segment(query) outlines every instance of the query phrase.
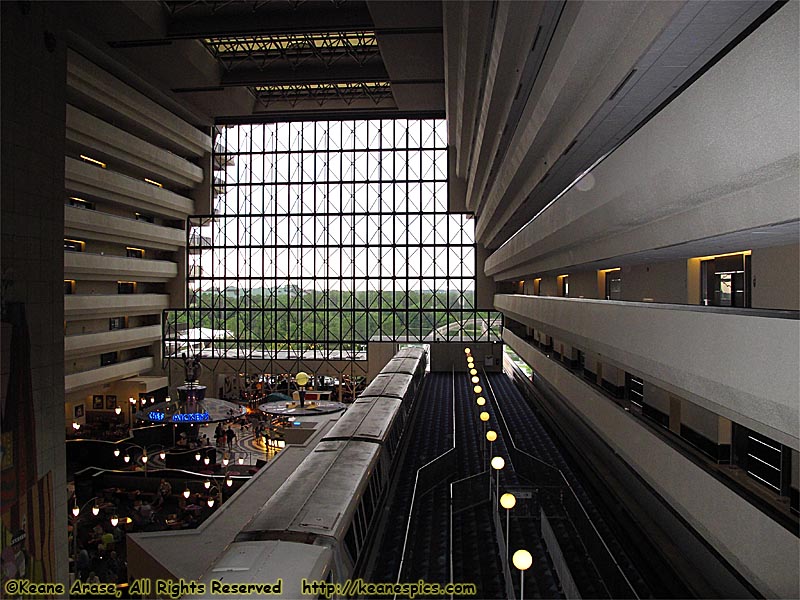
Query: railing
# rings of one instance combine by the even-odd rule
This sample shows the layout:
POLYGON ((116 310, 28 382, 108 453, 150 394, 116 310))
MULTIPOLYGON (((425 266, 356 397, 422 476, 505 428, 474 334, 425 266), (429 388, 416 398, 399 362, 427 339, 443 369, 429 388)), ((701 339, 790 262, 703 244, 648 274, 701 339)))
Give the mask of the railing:
POLYGON ((496 297, 518 297, 543 299, 549 301, 554 300, 560 302, 611 305, 630 307, 642 307, 650 309, 722 314, 757 317, 774 318, 796 320, 800 319, 800 311, 787 309, 776 309, 729 307, 673 303, 597 299, 589 298, 574 298, 554 296, 532 296, 528 294, 497 294, 496 297))
POLYGON ((562 552, 556 536, 551 526, 547 516, 543 508, 540 508, 540 513, 542 537, 548 550, 555 569, 558 575, 562 590, 566 599, 582 598, 572 575, 566 560, 562 552))

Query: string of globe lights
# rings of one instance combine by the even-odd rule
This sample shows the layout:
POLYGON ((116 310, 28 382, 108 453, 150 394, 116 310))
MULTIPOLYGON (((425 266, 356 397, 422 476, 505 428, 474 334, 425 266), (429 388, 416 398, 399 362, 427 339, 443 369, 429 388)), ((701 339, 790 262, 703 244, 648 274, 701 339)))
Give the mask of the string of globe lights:
MULTIPOLYGON (((499 495, 499 480, 500 472, 505 466, 505 460, 500 456, 493 456, 493 444, 498 438, 497 432, 492 429, 488 429, 488 424, 491 418, 489 413, 482 408, 486 405, 486 398, 482 395, 483 391, 470 347, 466 347, 464 351, 466 358, 467 367, 479 410, 479 418, 483 426, 483 433, 482 444, 489 442, 488 454, 485 448, 482 454, 484 466, 487 455, 492 457, 489 463, 496 473, 496 491, 494 497, 498 502, 497 511, 501 505, 506 511, 506 522, 504 562, 508 566, 510 539, 510 511, 516 504, 516 497, 510 492, 499 495)), ((533 558, 529 551, 520 548, 513 554, 512 563, 520 571, 520 600, 524 598, 524 572, 533 565, 533 558)), ((493 501, 491 480, 489 476, 489 499, 493 501)))

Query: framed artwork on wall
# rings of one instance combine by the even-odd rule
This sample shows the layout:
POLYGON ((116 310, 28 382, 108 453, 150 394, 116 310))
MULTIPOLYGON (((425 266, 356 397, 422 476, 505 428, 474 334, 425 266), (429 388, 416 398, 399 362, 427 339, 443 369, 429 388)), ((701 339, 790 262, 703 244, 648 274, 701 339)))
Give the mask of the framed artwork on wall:
POLYGON ((79 404, 74 407, 74 417, 76 420, 84 417, 84 404, 79 404))
POLYGON ((103 395, 94 395, 92 399, 92 409, 95 410, 102 410, 104 406, 103 397, 103 395))
POLYGON ((105 408, 108 410, 112 410, 116 408, 117 404, 117 395, 105 395, 105 408))

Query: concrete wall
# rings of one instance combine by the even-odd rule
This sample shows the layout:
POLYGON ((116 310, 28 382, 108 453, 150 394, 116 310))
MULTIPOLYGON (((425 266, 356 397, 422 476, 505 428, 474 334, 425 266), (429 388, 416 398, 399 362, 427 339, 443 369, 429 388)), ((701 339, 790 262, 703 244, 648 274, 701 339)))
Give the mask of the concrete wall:
POLYGON ((662 388, 645 379, 644 382, 644 402, 645 404, 654 408, 664 414, 669 415, 670 409, 670 393, 662 388))
MULTIPOLYGON (((18 456, 15 460, 35 462, 38 477, 50 481, 42 506, 52 502, 51 509, 31 515, 26 524, 28 550, 41 540, 48 568, 44 581, 68 583, 67 512, 64 431, 61 417, 64 400, 63 341, 63 212, 65 124, 65 33, 62 22, 49 3, 18 3, 0 2, 2 30, 2 147, 1 205, 2 209, 2 303, 20 303, 26 312, 30 343, 30 375, 35 423, 23 423, 15 435, 35 436, 35 456, 18 456), (40 538, 37 529, 43 523, 50 538, 40 538), (54 543, 54 553, 51 557, 47 550, 50 542, 54 543)), ((41 565, 28 564, 28 574, 41 572, 41 565)), ((4 499, 3 514, 13 503, 4 499)), ((14 402, 22 403, 24 398, 13 398, 14 402)))
POLYGON ((379 374, 384 367, 392 358, 397 351, 399 345, 393 342, 370 342, 368 349, 368 380, 370 381, 379 374))
POLYGON ((598 298, 597 279, 597 273, 593 270, 587 270, 570 273, 569 278, 569 297, 598 298))
POLYGON ((591 428, 727 560, 767 597, 795 598, 800 595, 797 572, 800 550, 796 535, 784 528, 722 483, 701 469, 677 451, 664 443, 630 414, 577 377, 520 340, 507 331, 504 335, 505 342, 560 394, 591 428))
POLYGON ((687 265, 685 260, 678 260, 622 267, 621 300, 669 303, 686 303, 687 293, 687 265))
POLYGON ((763 248, 753 250, 751 259, 752 277, 752 308, 767 308, 800 310, 800 251, 800 245, 794 245, 763 248))
POLYGON ((478 370, 484 369, 488 372, 498 372, 502 370, 503 350, 503 343, 479 342, 465 342, 461 343, 431 343, 430 348, 430 371, 448 371, 452 369, 463 372, 467 371, 465 348, 469 347, 475 363, 478 370))

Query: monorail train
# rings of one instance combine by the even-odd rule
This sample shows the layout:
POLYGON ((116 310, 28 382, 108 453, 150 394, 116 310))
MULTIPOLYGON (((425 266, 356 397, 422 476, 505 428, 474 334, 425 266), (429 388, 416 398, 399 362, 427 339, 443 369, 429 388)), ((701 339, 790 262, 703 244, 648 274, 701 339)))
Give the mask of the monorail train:
MULTIPOLYGON (((211 585, 274 583, 280 578, 282 582, 279 598, 300 598, 310 591, 301 587, 301 580, 343 583, 353 575, 381 506, 408 412, 425 374, 427 354, 423 349, 407 348, 397 354, 237 536, 235 540, 201 580, 206 586, 206 594, 197 597, 212 597, 211 585)), ((255 590, 248 594, 246 588, 236 588, 236 597, 263 597, 255 590)))

